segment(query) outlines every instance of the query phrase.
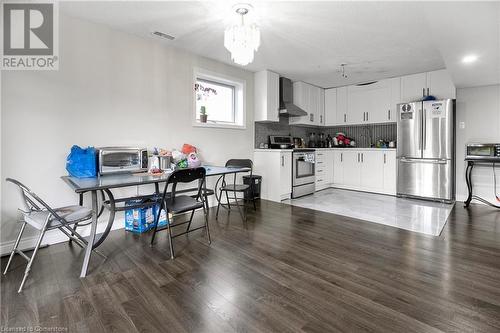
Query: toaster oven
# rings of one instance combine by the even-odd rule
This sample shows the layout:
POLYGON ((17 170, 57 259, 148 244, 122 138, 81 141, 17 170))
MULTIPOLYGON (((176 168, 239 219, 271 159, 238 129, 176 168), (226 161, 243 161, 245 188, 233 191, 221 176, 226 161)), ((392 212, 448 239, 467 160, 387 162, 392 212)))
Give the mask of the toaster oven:
POLYGON ((148 153, 146 148, 124 147, 103 147, 98 149, 98 167, 100 175, 119 173, 124 173, 143 172, 148 170, 148 153))
POLYGON ((471 143, 466 145, 466 160, 474 160, 493 161, 500 162, 500 144, 488 143, 471 143))

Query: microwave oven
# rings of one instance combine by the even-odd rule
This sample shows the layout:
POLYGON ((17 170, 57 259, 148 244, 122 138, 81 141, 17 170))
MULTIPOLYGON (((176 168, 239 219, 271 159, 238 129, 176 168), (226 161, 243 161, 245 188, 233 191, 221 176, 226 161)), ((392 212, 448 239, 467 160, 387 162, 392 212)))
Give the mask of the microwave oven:
POLYGON ((466 145, 466 160, 473 160, 496 161, 500 162, 500 144, 486 143, 471 143, 466 145))
POLYGON ((103 147, 98 149, 98 169, 100 175, 119 173, 126 173, 143 172, 148 170, 148 152, 146 148, 124 147, 103 147))

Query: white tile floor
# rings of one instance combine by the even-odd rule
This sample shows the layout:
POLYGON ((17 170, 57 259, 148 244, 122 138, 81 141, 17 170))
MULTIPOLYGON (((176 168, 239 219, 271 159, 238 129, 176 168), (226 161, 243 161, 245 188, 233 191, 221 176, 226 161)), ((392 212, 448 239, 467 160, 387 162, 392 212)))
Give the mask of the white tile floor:
POLYGON ((283 201, 286 203, 296 206, 327 212, 404 229, 429 235, 439 236, 444 226, 453 207, 453 204, 446 204, 420 200, 406 199, 391 196, 360 192, 337 189, 326 189, 304 197, 283 201))

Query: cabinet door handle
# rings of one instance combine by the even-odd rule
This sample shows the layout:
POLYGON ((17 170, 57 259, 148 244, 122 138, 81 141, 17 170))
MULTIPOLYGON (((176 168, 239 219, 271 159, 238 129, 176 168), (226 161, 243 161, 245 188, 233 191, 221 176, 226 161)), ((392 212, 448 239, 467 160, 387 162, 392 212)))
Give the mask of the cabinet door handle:
POLYGON ((425 97, 425 88, 423 88, 423 96, 421 97, 425 97))
POLYGON ((324 116, 320 115, 320 122, 322 125, 323 121, 323 117, 324 116))
POLYGON ((391 118, 390 108, 388 111, 388 120, 392 119, 391 118))
POLYGON ((366 112, 363 112, 363 121, 365 121, 366 116, 366 112))
POLYGON ((282 161, 281 165, 284 166, 284 156, 281 156, 281 161, 282 159, 281 163, 282 161))
POLYGON ((344 114, 344 122, 346 122, 346 114, 344 114))
POLYGON ((384 152, 384 164, 386 164, 386 155, 384 152))
POLYGON ((343 162, 343 153, 341 153, 341 162, 343 162))
POLYGON ((360 161, 360 153, 357 154, 357 160, 359 164, 360 161))
POLYGON ((366 112, 366 121, 369 121, 369 112, 366 112))
POLYGON ((430 96, 430 91, 428 87, 427 90, 427 96, 430 96))
POLYGON ((364 163, 364 153, 361 153, 361 162, 364 163))

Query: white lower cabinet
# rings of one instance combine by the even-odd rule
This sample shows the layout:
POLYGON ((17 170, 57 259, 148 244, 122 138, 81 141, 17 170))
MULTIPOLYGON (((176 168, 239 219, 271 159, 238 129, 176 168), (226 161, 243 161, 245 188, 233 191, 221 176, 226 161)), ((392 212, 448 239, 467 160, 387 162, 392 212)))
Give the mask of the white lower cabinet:
POLYGON ((396 152, 393 150, 360 150, 350 149, 348 150, 335 150, 333 153, 333 175, 332 186, 335 187, 356 190, 396 195, 396 152))
POLYGON ((360 186, 360 169, 359 156, 359 152, 350 149, 343 152, 343 159, 342 163, 343 173, 343 185, 350 187, 356 187, 356 188, 360 186))
POLYGON ((367 190, 372 191, 378 191, 383 188, 384 182, 383 180, 384 172, 383 154, 377 151, 364 151, 360 153, 360 187, 367 190))
POLYGON ((315 190, 318 191, 330 187, 333 182, 334 168, 334 152, 331 150, 317 150, 316 153, 315 176, 316 177, 315 190))
POLYGON ((343 169, 344 171, 343 164, 343 152, 341 151, 333 151, 333 180, 332 185, 344 184, 343 169))
MULTIPOLYGON (((396 150, 356 149, 345 148, 347 149, 316 149, 315 182, 316 192, 331 187, 395 195, 396 191, 396 150)), ((278 202, 291 198, 292 182, 292 150, 255 150, 254 155, 254 174, 262 175, 261 198, 267 200, 278 202)))
POLYGON ((384 166, 383 170, 384 174, 383 181, 383 185, 384 193, 389 194, 395 195, 396 193, 397 168, 396 155, 396 151, 384 151, 384 166))
POLYGON ((256 150, 254 153, 254 168, 253 173, 262 176, 261 193, 261 198, 267 200, 279 202, 283 200, 291 198, 292 182, 292 154, 291 150, 287 151, 275 150, 256 150))

